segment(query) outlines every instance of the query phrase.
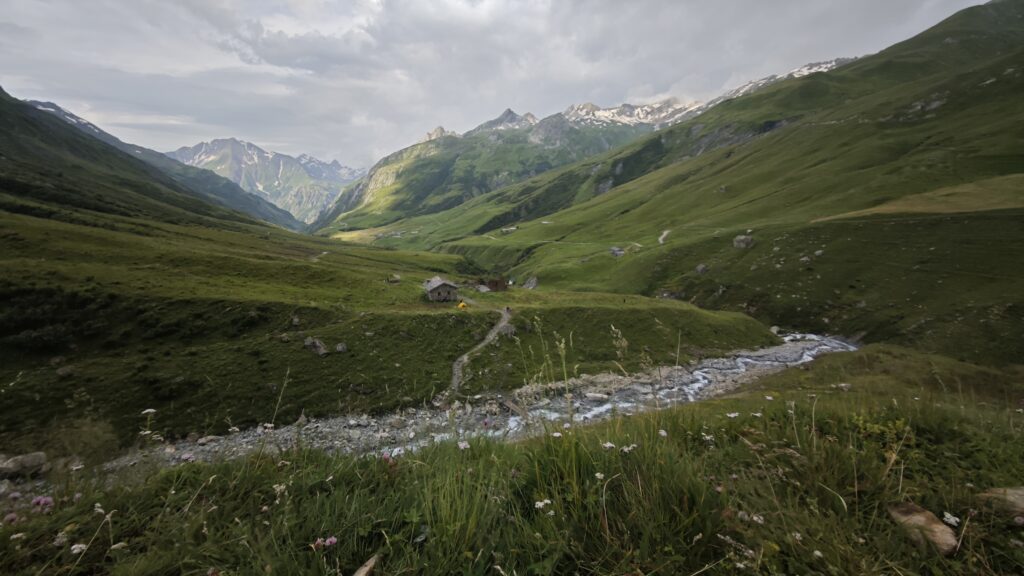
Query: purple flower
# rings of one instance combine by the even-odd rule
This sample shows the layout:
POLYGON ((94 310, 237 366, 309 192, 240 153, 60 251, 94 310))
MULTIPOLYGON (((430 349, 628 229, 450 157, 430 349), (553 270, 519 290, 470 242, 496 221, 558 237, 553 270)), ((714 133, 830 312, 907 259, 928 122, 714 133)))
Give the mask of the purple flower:
POLYGON ((32 501, 32 506, 43 510, 44 511, 48 511, 53 508, 54 504, 54 499, 49 496, 35 496, 32 501))
POLYGON ((4 524, 13 524, 18 521, 19 518, 17 514, 13 512, 6 514, 3 520, 4 524))
POLYGON ((327 547, 333 546, 337 544, 338 540, 335 536, 329 536, 324 542, 324 546, 327 547))
POLYGON ((14 501, 18 500, 22 498, 22 493, 17 491, 16 491, 9 493, 8 498, 13 501, 14 501))

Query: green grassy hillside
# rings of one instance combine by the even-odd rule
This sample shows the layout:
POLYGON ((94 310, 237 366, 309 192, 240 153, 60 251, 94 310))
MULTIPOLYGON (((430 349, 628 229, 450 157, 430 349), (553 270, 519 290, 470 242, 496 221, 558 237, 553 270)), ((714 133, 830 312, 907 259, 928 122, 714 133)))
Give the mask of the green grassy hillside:
POLYGON ((460 137, 450 135, 418 144, 388 156, 376 164, 359 184, 344 193, 333 210, 325 212, 310 228, 321 234, 380 226, 405 218, 445 211, 483 194, 569 163, 610 150, 638 137, 650 129, 640 126, 617 125, 600 127, 576 126, 556 114, 529 128, 500 129, 472 131, 460 137))
POLYGON ((433 248, 466 256, 477 264, 523 278, 536 275, 548 286, 672 296, 710 307, 742 309, 772 323, 916 345, 970 359, 999 362, 1019 361, 1023 277, 1012 263, 1021 261, 1021 174, 1024 170, 1024 111, 1019 96, 1024 90, 1024 22, 1021 2, 1000 2, 968 9, 912 39, 828 73, 782 82, 749 96, 724 103, 702 115, 618 151, 484 195, 447 212, 399 222, 384 229, 337 235, 342 238, 406 247, 433 248), (732 238, 752 230, 754 245, 749 249, 733 249, 732 238), (615 187, 595 198, 596 187, 609 176, 615 187), (612 246, 626 250, 621 258, 610 255, 612 246), (516 231, 501 234, 500 227, 517 226, 516 231))
POLYGON ((174 160, 163 154, 147 148, 124 142, 85 120, 50 102, 27 101, 38 110, 48 112, 65 121, 85 134, 95 138, 160 169, 185 188, 211 202, 243 213, 257 219, 293 230, 299 230, 304 226, 287 212, 258 196, 248 193, 237 185, 211 171, 186 165, 174 160))
POLYGON ((47 113, 5 96, 0 107, 6 130, 0 137, 0 262, 5 272, 0 284, 0 436, 6 449, 54 448, 51 438, 66 426, 96 426, 126 445, 136 437, 139 412, 151 407, 166 415, 159 430, 169 438, 257 424, 278 414, 282 419, 360 411, 375 412, 424 404, 450 385, 453 361, 480 341, 499 316, 493 310, 514 304, 529 364, 511 340, 470 364, 470 389, 514 387, 535 376, 542 347, 554 337, 550 330, 576 337, 569 357, 584 371, 608 369, 611 351, 610 325, 614 323, 665 359, 682 344, 683 358, 774 342, 765 327, 743 315, 707 313, 691 306, 636 297, 624 308, 617 297, 550 293, 521 303, 515 293, 485 296, 468 311, 458 312, 452 304, 429 304, 422 296, 421 282, 438 273, 460 281, 476 271, 457 256, 384 250, 295 234, 251 221, 240 214, 210 205, 159 170, 77 130, 47 113), (322 358, 305 345, 307 337, 321 341, 329 353, 322 358), (575 319, 579 306, 591 306, 590 312, 575 319), (656 321, 665 327, 658 332, 649 329, 656 321))

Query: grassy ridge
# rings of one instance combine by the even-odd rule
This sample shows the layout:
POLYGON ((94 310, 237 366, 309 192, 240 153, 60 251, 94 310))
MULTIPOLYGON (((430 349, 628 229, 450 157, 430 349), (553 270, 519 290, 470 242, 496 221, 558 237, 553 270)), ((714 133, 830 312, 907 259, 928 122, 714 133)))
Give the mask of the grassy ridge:
POLYGON ((299 437, 292 452, 215 465, 186 465, 119 488, 98 489, 82 478, 69 477, 58 491, 55 511, 0 529, 0 559, 12 575, 47 570, 69 574, 199 572, 350 573, 373 554, 381 554, 380 573, 420 572, 477 574, 506 573, 738 573, 1014 573, 1024 567, 1024 554, 1004 514, 974 496, 986 488, 1014 485, 1022 475, 1021 388, 1005 385, 1007 374, 895 348, 871 347, 855 353, 834 355, 769 378, 742 395, 581 429, 559 430, 561 435, 511 445, 473 441, 465 451, 448 442, 401 459, 330 457, 302 450, 299 437), (887 516, 886 505, 911 500, 941 516, 945 511, 959 518, 959 550, 947 559, 915 546, 887 516), (80 558, 67 551, 74 542, 90 544, 80 558), (312 544, 333 535, 338 543, 317 550, 312 544), (55 547, 50 542, 63 531, 68 544, 55 547), (94 513, 94 503, 110 516, 94 513))

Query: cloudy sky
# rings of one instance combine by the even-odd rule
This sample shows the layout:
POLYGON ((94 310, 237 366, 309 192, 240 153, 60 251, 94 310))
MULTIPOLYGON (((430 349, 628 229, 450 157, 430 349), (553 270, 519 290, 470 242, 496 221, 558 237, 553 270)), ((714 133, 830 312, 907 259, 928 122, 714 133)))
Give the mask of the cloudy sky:
POLYGON ((367 166, 381 156, 412 143, 436 125, 463 132, 509 108, 541 117, 586 100, 603 106, 650 101, 667 96, 703 100, 751 79, 789 70, 807 62, 872 53, 920 31, 978 0, 716 0, 185 0, 2 0, 0 14, 0 86, 16 97, 54 101, 127 141, 164 151, 218 137, 234 136, 286 154, 308 153, 354 166, 367 166))

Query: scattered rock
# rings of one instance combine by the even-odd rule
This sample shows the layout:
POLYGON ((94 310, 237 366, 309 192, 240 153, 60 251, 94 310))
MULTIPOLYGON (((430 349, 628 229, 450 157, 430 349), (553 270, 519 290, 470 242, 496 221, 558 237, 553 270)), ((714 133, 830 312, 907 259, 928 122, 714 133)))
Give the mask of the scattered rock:
POLYGON ((980 494, 978 497, 992 502, 996 504, 1015 515, 1024 515, 1024 487, 1011 487, 1009 488, 994 488, 980 494))
POLYGON ((515 336, 517 332, 515 326, 510 323, 506 324, 499 329, 498 333, 503 336, 510 337, 515 336))
POLYGON ((600 182, 595 189, 595 195, 601 195, 606 193, 611 190, 614 184, 614 180, 612 177, 608 177, 600 182))
POLYGON ((26 454, 12 457, 0 464, 0 478, 30 477, 48 471, 48 464, 45 452, 33 452, 26 454))
POLYGON ((814 256, 819 257, 823 255, 824 253, 824 251, 819 249, 814 252, 814 256))
POLYGON ((277 336, 278 340, 284 343, 286 343, 291 342, 291 338, 290 334, 286 333, 283 333, 277 336))
POLYGON ((835 385, 835 389, 836 388, 842 391, 846 392, 850 390, 852 386, 848 383, 844 382, 843 383, 839 383, 835 385))
POLYGON ((538 280, 536 276, 534 276, 527 279, 523 284, 523 288, 531 290, 537 288, 538 284, 538 280))
POLYGON ((293 315, 291 319, 291 325, 294 326, 299 326, 301 322, 298 316, 297 315, 293 315))
POLYGON ((401 282, 401 277, 398 273, 389 275, 387 282, 390 284, 397 284, 401 282))
POLYGON ((321 357, 327 356, 329 352, 327 348, 321 340, 311 337, 307 337, 304 341, 304 346, 312 351, 321 357))
POLYGON ((707 273, 709 269, 708 265, 702 263, 697 265, 695 269, 696 273, 702 275, 707 273))
POLYGON ((476 290, 481 293, 486 293, 491 291, 490 288, 485 285, 476 285, 476 290))
POLYGON ((803 263, 809 263, 810 261, 810 257, 806 256, 804 256, 800 258, 799 261, 803 263))
POLYGON ((380 559, 380 555, 374 555, 368 560, 359 568, 354 572, 353 576, 371 576, 376 566, 380 559))
POLYGON ((207 436, 203 436, 196 441, 197 445, 204 446, 218 441, 222 438, 220 436, 212 435, 207 436))
POLYGON ((74 370, 72 366, 62 366, 56 370, 56 375, 61 378, 66 378, 74 374, 74 370))
POLYGON ((780 331, 780 327, 776 325, 774 325, 770 327, 770 332, 775 335, 777 335, 780 331))
POLYGON ((733 238, 733 244, 734 248, 743 249, 747 249, 753 246, 754 242, 754 238, 749 235, 739 235, 733 238))
POLYGON ((922 546, 929 542, 943 555, 948 555, 954 552, 957 546, 957 539, 954 531, 931 512, 913 503, 906 502, 889 506, 890 516, 905 529, 912 540, 922 546))
POLYGON ((338 343, 335 347, 335 351, 338 353, 346 353, 348 350, 347 344, 343 342, 342 343, 338 343))
POLYGON ((304 428, 308 424, 308 420, 303 411, 298 418, 294 424, 295 427, 300 428, 304 428))
POLYGON ((606 394, 600 393, 585 393, 585 398, 592 400, 606 400, 610 397, 606 394))
POLYGON ((625 250, 617 246, 609 247, 610 254, 615 257, 620 257, 625 255, 625 250))

